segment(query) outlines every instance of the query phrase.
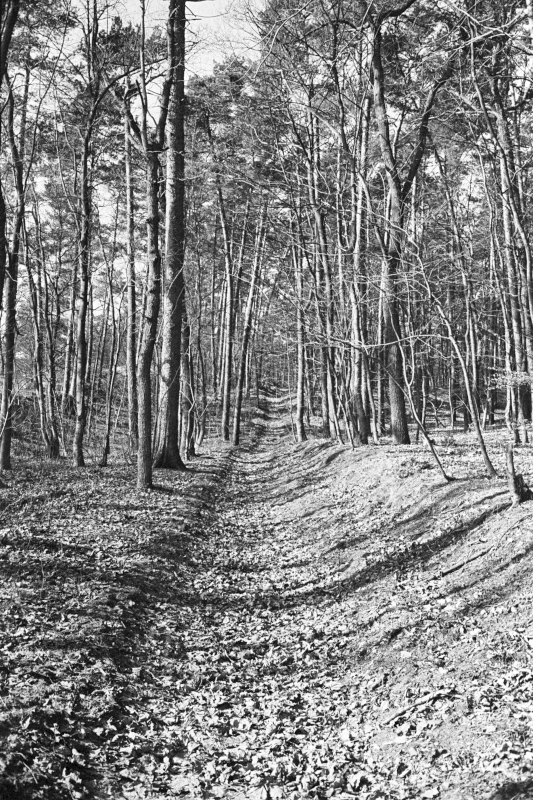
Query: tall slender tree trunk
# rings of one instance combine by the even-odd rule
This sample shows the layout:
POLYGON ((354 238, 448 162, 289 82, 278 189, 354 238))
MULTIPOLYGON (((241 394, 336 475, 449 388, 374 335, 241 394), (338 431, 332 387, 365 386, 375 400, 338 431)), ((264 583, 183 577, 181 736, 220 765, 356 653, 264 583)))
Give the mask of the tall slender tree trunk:
POLYGON ((195 413, 194 377, 192 361, 190 327, 185 306, 184 304, 183 313, 182 359, 181 380, 181 400, 180 404, 181 414, 181 451, 189 459, 195 455, 195 448, 194 425, 195 413))
POLYGON ((292 233, 293 238, 292 251, 292 258, 295 277, 296 303, 296 322, 297 356, 296 401, 295 426, 297 442, 304 442, 307 438, 304 422, 305 404, 305 372, 306 364, 305 341, 305 320, 303 304, 303 283, 302 254, 298 246, 296 229, 292 233))
POLYGON ((251 335, 253 310, 256 288, 259 278, 263 254, 266 211, 267 207, 265 202, 261 211, 261 215, 258 223, 255 246, 255 251, 251 274, 249 289, 243 323, 242 344, 236 390, 232 442, 236 447, 240 440, 240 432, 242 405, 247 362, 248 349, 251 335))
POLYGON ((88 303, 89 279, 89 259, 91 212, 91 193, 89 169, 92 128, 90 124, 85 135, 82 162, 81 201, 81 219, 79 249, 79 270, 76 345, 76 422, 73 440, 73 460, 74 466, 81 467, 85 465, 83 450, 83 445, 87 414, 85 383, 87 364, 87 342, 86 327, 88 303))
POLYGON ((25 247, 25 258, 30 300, 30 304, 33 322, 34 346, 33 360, 35 388, 38 403, 41 433, 44 444, 48 453, 50 452, 50 442, 48 430, 44 382, 44 371, 43 338, 42 334, 43 318, 41 281, 41 268, 38 264, 36 279, 32 273, 30 251, 27 234, 26 236, 25 247))
MULTIPOLYGON (((43 414, 47 433, 43 437, 47 445, 49 458, 54 459, 59 456, 60 448, 57 417, 55 346, 53 326, 52 310, 50 300, 49 277, 46 267, 46 258, 41 219, 37 198, 34 199, 33 212, 35 225, 37 252, 37 281, 36 304, 32 302, 33 308, 34 322, 36 329, 36 344, 41 350, 44 398, 43 403, 43 414), (48 376, 44 378, 46 354, 47 358, 48 376)), ((30 291, 32 284, 32 279, 29 254, 26 261, 30 291)))
MULTIPOLYGON (((452 61, 447 63, 440 77, 435 81, 426 98, 417 132, 416 143, 409 160, 405 179, 402 181, 395 151, 390 138, 389 122, 385 97, 385 81, 381 52, 382 44, 381 21, 376 27, 373 44, 372 71, 374 98, 374 106, 380 149, 386 169, 390 200, 390 214, 385 237, 381 235, 381 244, 384 251, 384 270, 383 279, 385 363, 388 376, 392 439, 395 444, 410 444, 407 420, 404 387, 404 368, 400 343, 402 333, 400 321, 398 289, 404 233, 406 202, 425 153, 431 115, 439 90, 452 74, 452 61)), ((407 5, 398 9, 396 16, 406 11, 407 5)))
POLYGON ((370 421, 362 398, 366 395, 366 380, 363 355, 366 344, 366 325, 367 277, 365 259, 365 201, 364 184, 367 167, 367 156, 371 103, 371 99, 368 95, 364 100, 361 117, 361 129, 359 151, 359 168, 361 173, 357 180, 357 190, 355 194, 353 260, 353 279, 350 289, 352 309, 351 332, 353 353, 352 360, 352 392, 358 428, 358 437, 360 444, 367 445, 370 432, 370 421))
POLYGON ((0 298, 3 298, 4 283, 8 261, 8 241, 6 235, 7 216, 2 184, 0 179, 0 298))
POLYGON ((16 306, 20 252, 25 210, 25 192, 23 171, 30 72, 29 67, 26 67, 22 112, 18 142, 16 138, 14 124, 14 109, 15 103, 11 87, 8 85, 8 107, 7 120, 8 136, 14 172, 17 203, 14 217, 10 250, 8 256, 8 267, 4 284, 4 324, 3 328, 4 362, 4 373, 0 416, 1 420, 0 469, 11 469, 12 415, 14 395, 15 342, 16 336, 16 306))
POLYGON ((104 439, 100 466, 107 466, 110 449, 110 442, 112 418, 114 389, 117 374, 118 364, 121 347, 121 334, 117 318, 120 318, 120 309, 116 312, 112 288, 112 271, 109 272, 111 321, 112 326, 109 363, 108 378, 106 384, 105 420, 104 425, 104 439))
POLYGON ((217 234, 218 230, 217 223, 217 217, 215 217, 215 224, 213 248, 213 253, 211 265, 210 309, 210 320, 211 326, 210 345, 211 367, 212 387, 213 397, 216 402, 218 390, 218 366, 217 329, 217 316, 215 296, 217 265, 217 234))
POLYGON ((138 489, 151 488, 152 484, 152 401, 151 368, 156 339, 161 293, 161 256, 159 246, 159 157, 157 152, 147 151, 147 184, 146 188, 147 220, 147 255, 148 269, 145 302, 142 315, 138 361, 137 367, 138 401, 138 434, 137 485, 138 489))
POLYGON ((50 458, 54 459, 58 457, 60 452, 60 444, 58 426, 58 410, 56 364, 56 350, 51 321, 48 280, 45 271, 44 276, 44 294, 45 298, 44 313, 44 323, 46 327, 46 334, 48 358, 47 406, 48 412, 48 420, 50 444, 49 451, 50 458))
POLYGON ((72 364, 74 357, 74 336, 78 272, 78 264, 79 260, 77 250, 72 261, 70 295, 67 332, 65 347, 65 357, 63 375, 63 381, 61 399, 61 413, 64 418, 69 404, 72 376, 72 364))
POLYGON ((234 311, 234 302, 235 298, 232 244, 220 173, 220 166, 213 135, 209 119, 207 119, 207 132, 213 160, 215 164, 215 179, 218 198, 224 249, 225 289, 224 302, 225 300, 224 314, 223 335, 220 340, 224 346, 222 366, 222 379, 221 383, 222 397, 221 431, 224 442, 230 440, 230 418, 233 348, 234 331, 233 327, 235 318, 234 311))
MULTIPOLYGON (((20 0, 4 0, 0 6, 0 90, 7 70, 8 57, 12 36, 16 25, 21 5, 20 0)), ((0 180, 0 303, 4 296, 4 283, 9 261, 9 246, 6 233, 7 217, 2 183, 0 180)))
POLYGON ((228 250, 225 255, 226 289, 225 315, 223 328, 224 334, 224 354, 223 369, 222 392, 222 406, 221 427, 222 437, 224 441, 229 441, 230 435, 231 386, 232 381, 233 351, 233 322, 234 318, 233 311, 234 301, 233 274, 232 260, 228 250))
POLYGON ((130 448, 136 452, 138 437, 138 408, 136 366, 136 316, 137 312, 136 301, 135 250, 134 215, 134 202, 131 160, 131 134, 128 114, 125 113, 125 167, 126 189, 126 217, 127 233, 126 237, 127 257, 127 317, 126 340, 126 359, 128 398, 128 423, 130 443, 130 448))
POLYGON ((163 304, 161 371, 159 390, 159 423, 154 466, 172 469, 185 469, 179 450, 179 408, 182 324, 184 293, 184 279, 183 270, 185 250, 185 181, 184 82, 185 60, 185 0, 171 0, 169 23, 172 46, 170 55, 173 81, 170 95, 166 187, 166 228, 165 289, 163 304))

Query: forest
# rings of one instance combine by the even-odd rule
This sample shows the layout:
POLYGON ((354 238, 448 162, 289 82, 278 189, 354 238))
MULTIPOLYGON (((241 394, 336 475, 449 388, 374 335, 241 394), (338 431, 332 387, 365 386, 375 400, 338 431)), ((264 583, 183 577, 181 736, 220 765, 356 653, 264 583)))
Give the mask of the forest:
POLYGON ((533 617, 531 613, 533 438, 533 0, 271 0, 241 8, 234 39, 253 37, 248 55, 228 55, 208 71, 192 70, 194 1, 1 0, 0 22, 0 800, 137 800, 226 797, 236 800, 424 798, 505 800, 533 796, 533 617))
POLYGON ((138 487, 151 485, 151 465, 179 469, 208 436, 239 442, 243 402, 265 385, 280 386, 294 397, 293 437, 301 442, 316 423, 325 436, 357 447, 390 435, 397 445, 424 434, 427 420, 476 431, 489 474, 492 469, 483 444, 483 429, 503 421, 516 442, 528 442, 533 362, 533 296, 528 202, 530 77, 533 12, 530 3, 446 3, 313 4, 312 11, 289 3, 269 3, 254 19, 260 56, 253 61, 229 58, 206 76, 186 76, 186 9, 171 3, 166 28, 124 22, 108 2, 63 7, 45 2, 4 4, 2 28, 2 167, 1 230, 2 346, 1 469, 10 470, 13 437, 29 403, 38 419, 43 449, 49 458, 67 456, 80 467, 88 450, 105 465, 112 449, 139 456, 138 487))

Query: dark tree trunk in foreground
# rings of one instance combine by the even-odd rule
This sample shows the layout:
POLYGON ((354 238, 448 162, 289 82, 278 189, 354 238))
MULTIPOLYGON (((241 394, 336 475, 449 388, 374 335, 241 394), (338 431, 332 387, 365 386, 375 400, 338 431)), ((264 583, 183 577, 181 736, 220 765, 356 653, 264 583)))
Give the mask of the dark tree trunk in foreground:
POLYGON ((166 229, 165 288, 163 302, 163 314, 161 368, 159 395, 160 400, 158 432, 154 466, 181 470, 185 469, 179 450, 179 405, 182 327, 184 292, 183 268, 185 249, 185 212, 184 171, 185 167, 184 100, 185 32, 185 0, 171 3, 169 22, 173 44, 171 55, 172 85, 169 106, 169 123, 167 160, 166 207, 167 222, 166 229))
POLYGON ((391 144, 384 92, 384 79, 381 55, 381 33, 378 29, 375 36, 373 66, 374 94, 374 104, 382 155, 385 162, 391 200, 388 243, 382 279, 384 324, 385 365, 388 375, 391 429, 394 444, 410 444, 403 386, 403 375, 402 356, 398 342, 401 335, 397 293, 398 270, 400 265, 402 238, 402 188, 395 157, 391 144))
MULTIPOLYGON (((135 133, 142 146, 147 166, 147 187, 146 200, 147 222, 147 274, 143 307, 139 334, 140 338, 137 373, 138 395, 138 424, 137 489, 152 488, 153 467, 152 462, 152 398, 151 369, 156 339, 161 296, 161 257, 159 241, 159 206, 160 154, 163 150, 166 124, 174 82, 177 76, 180 34, 179 30, 184 12, 183 0, 170 0, 167 28, 168 71, 161 91, 160 114, 155 128, 150 135, 148 129, 149 108, 145 60, 145 22, 143 13, 141 25, 141 93, 143 110, 142 129, 135 125, 135 133)), ((175 156, 171 145, 168 156, 169 170, 173 169, 175 156)), ((173 113, 180 116, 184 110, 175 104, 176 90, 174 86, 173 113)), ((167 260, 175 250, 170 242, 167 246, 167 260)), ((173 205, 173 194, 166 210, 173 205)), ((130 121, 133 128, 133 119, 127 110, 130 121)))
POLYGON ((4 324, 3 328, 4 360, 4 370, 0 416, 1 422, 0 469, 11 469, 12 414, 14 398, 14 379, 16 324, 16 306, 20 252, 25 210, 25 193, 23 169, 30 70, 26 68, 24 95, 18 142, 15 135, 14 118, 15 102, 11 86, 8 84, 8 117, 7 122, 9 143, 14 172, 17 204, 13 224, 11 245, 8 257, 8 267, 4 284, 4 324))
MULTIPOLYGON (((8 60, 8 54, 14 29, 15 29, 20 8, 20 0, 3 0, 0 4, 0 29, 1 33, 0 44, 0 90, 6 73, 8 60)), ((0 180, 0 303, 3 297, 5 277, 8 261, 8 243, 6 233, 7 216, 2 183, 0 180)))

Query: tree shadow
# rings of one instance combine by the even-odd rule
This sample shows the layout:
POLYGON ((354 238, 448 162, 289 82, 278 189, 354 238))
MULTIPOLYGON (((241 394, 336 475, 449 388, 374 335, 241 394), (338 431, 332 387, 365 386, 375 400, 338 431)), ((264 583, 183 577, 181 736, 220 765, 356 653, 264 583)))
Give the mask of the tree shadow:
MULTIPOLYGON (((428 499, 431 505, 430 510, 427 505, 422 503, 422 507, 415 509, 407 516, 403 516, 398 520, 398 524, 402 526, 408 526, 423 519, 427 519, 428 511, 432 512, 433 516, 437 516, 443 511, 435 503, 436 499, 439 503, 445 502, 451 505, 455 499, 464 497, 465 491, 465 484, 469 486, 470 490, 474 488, 482 488, 487 483, 483 478, 478 481, 471 479, 458 479, 451 483, 443 483, 433 484, 432 487, 435 491, 428 499)), ((491 493, 470 501, 468 508, 471 509, 497 497, 509 495, 505 489, 500 491, 491 493)), ((495 511, 489 510, 489 515, 495 511)))
MULTIPOLYGON (((330 595, 347 595, 404 567, 422 566, 430 559, 468 534, 468 527, 446 532, 429 544, 408 545, 389 556, 384 556, 326 588, 301 584, 285 596, 273 589, 253 598, 245 592, 227 588, 202 594, 193 582, 199 571, 212 570, 220 530, 209 522, 216 517, 217 495, 233 493, 231 465, 240 462, 236 451, 229 448, 220 459, 197 459, 186 475, 176 475, 172 487, 160 481, 151 501, 116 498, 108 508, 130 514, 131 536, 123 536, 126 564, 118 571, 94 563, 87 537, 82 544, 50 545, 46 551, 54 555, 55 580, 45 585, 57 598, 66 600, 71 587, 81 578, 98 587, 102 597, 90 608, 84 608, 82 600, 76 614, 94 624, 98 639, 88 641, 84 625, 49 634, 40 641, 40 648, 57 651, 84 650, 94 659, 110 659, 118 671, 127 678, 134 666, 142 664, 147 619, 161 600, 177 609, 193 609, 197 606, 241 609, 247 605, 286 609, 307 604, 333 602, 330 595), (164 515, 165 506, 158 508, 156 499, 171 501, 172 517, 164 515), (122 611, 119 625, 113 613, 118 605, 122 611)), ((322 483, 319 472, 323 465, 325 449, 335 459, 346 450, 331 451, 331 442, 316 448, 316 461, 296 477, 295 471, 290 474, 300 482, 282 492, 286 467, 274 454, 260 461, 274 464, 272 485, 261 489, 261 497, 267 500, 271 497, 302 498, 303 483, 312 475, 314 486, 309 493, 322 483)), ((46 534, 21 539, 19 553, 24 555, 25 574, 38 588, 42 567, 42 554, 47 546, 46 534)), ((264 564, 239 564, 225 566, 217 559, 216 570, 236 573, 235 587, 239 590, 238 575, 264 571, 264 564)), ((0 799, 33 800, 38 792, 13 785, 18 794, 9 795, 0 782, 0 799)), ((244 452, 253 455, 265 434, 264 427, 256 426, 253 439, 246 442, 244 452)), ((92 523, 91 512, 99 509, 97 497, 85 511, 88 529, 92 523)), ((15 558, 4 578, 16 577, 21 565, 15 558)), ((44 795, 51 800, 64 800, 56 785, 44 795)), ((344 550, 375 534, 371 531, 344 544, 344 550)), ((263 486, 262 482, 248 480, 245 487, 263 486)), ((105 535, 100 530, 96 536, 105 546, 105 535)), ((19 741, 24 741, 25 732, 20 732, 19 741)), ((178 626, 172 635, 179 639, 178 626)), ((81 494, 85 485, 80 477, 81 494)), ((38 502, 44 505, 44 496, 38 502)))
MULTIPOLYGON (((497 565, 492 565, 489 573, 482 572, 472 576, 469 580, 448 588, 445 593, 450 597, 474 588, 485 581, 491 581, 508 568, 525 560, 533 551, 533 543, 528 547, 515 555, 509 554, 508 558, 497 565)), ((468 605, 462 612, 458 612, 460 616, 465 616, 480 609, 492 607, 497 602, 501 602, 506 597, 518 593, 525 583, 524 589, 529 589, 530 577, 530 565, 527 563, 521 566, 521 573, 513 575, 513 582, 507 593, 493 591, 485 597, 479 599, 476 603, 468 605)))
POLYGON ((521 782, 509 782, 503 785, 495 792, 490 796, 489 800, 513 800, 516 798, 533 798, 533 779, 529 779, 521 782))
POLYGON ((36 796, 42 796, 43 789, 51 800, 72 800, 72 793, 65 787, 60 786, 57 782, 48 782, 48 786, 40 786, 38 790, 35 786, 18 786, 16 781, 0 777, 0 797, 3 800, 35 800, 36 796))
MULTIPOLYGON (((59 471, 19 502, 16 515, 3 512, 9 527, 3 529, 0 541, 0 561, 5 592, 2 603, 7 623, 3 632, 9 669, 16 663, 17 675, 25 675, 22 692, 10 695, 7 714, 10 730, 0 730, 3 772, 0 781, 0 800, 66 800, 73 795, 63 783, 62 770, 69 767, 68 758, 55 746, 53 725, 59 725, 64 742, 73 742, 76 749, 83 750, 87 715, 103 729, 109 719, 111 737, 131 722, 130 699, 123 699, 117 689, 130 684, 133 671, 144 668, 146 649, 154 643, 178 661, 181 657, 179 614, 173 638, 153 630, 154 613, 160 602, 170 602, 179 609, 194 591, 191 578, 207 537, 213 539, 216 533, 209 531, 211 495, 225 482, 229 469, 224 457, 215 462, 196 463, 189 473, 169 476, 148 497, 129 490, 121 497, 122 480, 134 483, 134 477, 117 468, 94 480, 91 468, 78 475, 65 471, 63 479, 69 488, 60 494, 73 496, 54 509, 54 491, 45 491, 62 479, 59 471), (49 776, 31 771, 36 749, 50 754, 49 776), (28 636, 37 643, 35 652, 26 650, 28 636), (95 668, 98 681, 82 677, 95 668), (68 687, 62 689, 57 682, 68 678, 68 687), (26 638, 17 640, 17 625, 26 638), (113 688, 113 695, 108 697, 103 690, 113 688)), ((71 766, 87 788, 100 778, 76 762, 71 766)))
MULTIPOLYGON (((260 607, 286 609, 321 603, 333 594, 337 598, 343 596, 348 598, 363 588, 382 580, 393 574, 402 573, 406 568, 410 572, 423 570, 430 561, 439 557, 449 548, 456 545, 484 522, 495 511, 491 509, 483 512, 465 523, 461 523, 457 526, 426 542, 409 541, 403 548, 390 555, 385 555, 345 577, 324 587, 316 584, 309 586, 308 590, 301 591, 311 580, 293 587, 291 593, 281 597, 277 591, 265 591, 255 598, 254 604, 260 607)), ((511 563, 525 558, 533 548, 533 543, 530 548, 493 569, 492 574, 502 571, 511 563)), ((215 602, 219 602, 226 607, 235 606, 235 600, 220 595, 215 602)), ((194 603, 194 597, 189 599, 194 603)), ((292 565, 284 565, 288 568, 292 565)))

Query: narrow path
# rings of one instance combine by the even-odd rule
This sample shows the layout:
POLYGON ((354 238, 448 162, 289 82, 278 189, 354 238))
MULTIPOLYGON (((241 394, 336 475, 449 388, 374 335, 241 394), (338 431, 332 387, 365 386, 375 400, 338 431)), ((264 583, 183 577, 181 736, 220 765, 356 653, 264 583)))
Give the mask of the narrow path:
MULTIPOLYGON (((463 558, 461 547, 487 547, 486 537, 502 540, 496 529, 502 491, 476 479, 464 485, 443 485, 428 476, 423 451, 375 448, 351 452, 330 442, 314 441, 294 447, 284 407, 271 401, 252 431, 248 444, 227 454, 225 477, 212 497, 212 515, 193 591, 201 603, 192 609, 184 630, 183 734, 186 753, 176 785, 186 798, 228 797, 237 800, 281 800, 370 798, 467 800, 521 796, 533 789, 528 772, 507 770, 508 737, 518 742, 507 708, 489 705, 504 683, 521 702, 529 702, 533 680, 527 653, 515 649, 513 625, 484 623, 478 584, 509 613, 514 607, 509 588, 519 586, 517 572, 508 587, 488 570, 441 579, 438 570, 463 558), (501 659, 505 668, 495 674, 487 657, 501 659), (514 773, 523 783, 503 782, 514 773), (510 663, 509 647, 520 660, 510 663), (472 535, 489 518, 481 533, 472 535)), ((527 764, 529 735, 520 743, 514 764, 527 764)), ((509 555, 500 568, 511 573, 514 556, 509 555)))
POLYGON ((183 789, 195 798, 205 792, 237 798, 285 798, 320 795, 328 789, 331 797, 341 789, 343 769, 357 760, 357 745, 338 736, 349 712, 346 663, 339 666, 341 651, 338 636, 325 629, 336 601, 321 587, 328 572, 319 561, 302 557, 297 520, 287 521, 281 511, 289 496, 286 489, 297 463, 283 416, 271 403, 252 435, 252 442, 229 455, 230 470, 214 496, 214 517, 209 529, 210 568, 198 576, 193 587, 204 603, 191 617, 189 630, 183 633, 187 657, 189 695, 187 727, 199 763, 207 763, 195 777, 193 759, 189 763, 190 774, 183 776, 183 789))

